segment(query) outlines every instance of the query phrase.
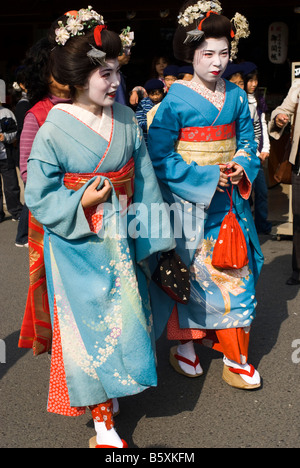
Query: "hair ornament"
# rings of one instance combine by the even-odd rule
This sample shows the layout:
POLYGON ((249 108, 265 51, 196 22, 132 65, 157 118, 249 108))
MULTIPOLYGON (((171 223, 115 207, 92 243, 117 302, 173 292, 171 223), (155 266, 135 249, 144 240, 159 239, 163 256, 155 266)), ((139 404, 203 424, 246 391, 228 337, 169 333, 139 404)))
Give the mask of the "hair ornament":
POLYGON ((84 29, 89 29, 97 25, 104 25, 104 21, 102 16, 93 10, 91 6, 86 9, 81 9, 78 11, 70 11, 64 14, 67 18, 66 24, 62 21, 58 21, 58 27, 55 31, 55 39, 58 45, 64 46, 68 40, 72 37, 81 35, 85 35, 84 29))
MULTIPOLYGON (((179 25, 186 27, 194 23, 199 21, 199 24, 197 28, 187 32, 187 35, 184 44, 187 44, 200 39, 203 35, 202 27, 203 21, 213 13, 218 15, 222 15, 222 8, 219 0, 201 0, 192 5, 191 5, 178 15, 178 21, 179 25)), ((238 46, 239 40, 242 38, 246 38, 250 35, 249 24, 246 18, 238 12, 231 20, 231 22, 234 27, 231 32, 232 41, 231 42, 231 51, 230 60, 237 58, 238 46)))
POLYGON ((234 17, 231 20, 235 28, 235 33, 233 37, 233 39, 231 43, 231 52, 230 59, 232 62, 232 60, 237 58, 239 40, 242 38, 247 38, 250 34, 249 24, 247 20, 244 16, 239 13, 236 13, 234 17))
POLYGON ((222 14, 222 8, 219 0, 202 0, 188 7, 182 12, 178 15, 178 22, 181 26, 186 27, 198 20, 204 19, 205 15, 209 12, 212 12, 218 14, 222 14))
POLYGON ((134 32, 130 30, 132 29, 128 25, 126 29, 125 27, 121 32, 120 36, 119 36, 121 40, 123 49, 126 55, 129 55, 129 52, 131 48, 135 45, 134 40, 134 32))
POLYGON ((184 39, 184 44, 188 44, 192 42, 197 41, 204 35, 204 34, 205 33, 197 28, 192 30, 188 32, 187 31, 187 36, 185 40, 184 39))
POLYGON ((12 86, 14 90, 18 92, 22 91, 22 89, 19 84, 19 83, 15 81, 16 82, 13 82, 12 86))
POLYGON ((187 36, 183 44, 187 44, 201 39, 204 33, 201 29, 203 21, 207 18, 212 14, 221 14, 222 10, 221 3, 217 0, 203 0, 198 2, 195 4, 190 6, 185 10, 179 14, 178 18, 178 22, 181 26, 185 27, 195 22, 200 20, 198 27, 192 30, 187 32, 187 36))
POLYGON ((102 47, 102 31, 105 29, 107 29, 107 26, 105 25, 97 25, 94 30, 94 38, 95 42, 98 47, 102 47))
POLYGON ((93 64, 103 66, 105 65, 106 53, 96 48, 91 44, 90 45, 91 49, 87 53, 87 55, 90 60, 93 64))

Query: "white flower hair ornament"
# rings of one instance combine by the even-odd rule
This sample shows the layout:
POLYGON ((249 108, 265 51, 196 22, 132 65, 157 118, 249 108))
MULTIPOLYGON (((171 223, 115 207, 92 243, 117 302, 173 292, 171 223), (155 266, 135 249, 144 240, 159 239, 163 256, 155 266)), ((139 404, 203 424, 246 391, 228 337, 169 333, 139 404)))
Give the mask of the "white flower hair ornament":
POLYGON ((134 33, 128 25, 127 28, 123 29, 121 32, 120 37, 122 44, 123 49, 126 55, 128 55, 130 50, 135 44, 133 41, 134 39, 134 33))
POLYGON ((188 7, 184 11, 179 14, 178 19, 179 24, 185 27, 191 24, 196 20, 200 20, 205 18, 205 16, 209 11, 213 12, 217 14, 221 14, 222 8, 219 0, 202 0, 188 7))
POLYGON ((18 82, 14 81, 16 82, 13 82, 12 86, 14 90, 19 92, 22 91, 22 90, 18 82))
POLYGON ((234 26, 236 31, 233 40, 231 44, 231 54, 230 58, 231 62, 232 60, 237 58, 238 48, 238 44, 240 39, 249 37, 250 33, 249 24, 247 20, 244 16, 239 13, 236 13, 234 17, 231 20, 234 26))
MULTIPOLYGON (((185 28, 196 21, 199 21, 198 28, 188 31, 184 43, 187 44, 201 39, 204 34, 202 27, 203 21, 208 18, 211 14, 215 14, 219 15, 222 14, 222 8, 219 0, 202 0, 190 6, 178 15, 178 23, 185 28)), ((231 52, 230 59, 231 61, 237 57, 239 39, 248 37, 250 33, 248 21, 243 15, 236 13, 231 22, 235 29, 235 33, 232 27, 231 35, 232 39, 231 46, 231 52)))
MULTIPOLYGON (((71 37, 85 35, 84 29, 90 29, 94 27, 94 36, 95 42, 98 47, 102 47, 102 41, 101 34, 103 30, 107 28, 104 23, 103 16, 93 10, 91 6, 86 9, 81 9, 78 11, 70 11, 64 14, 67 18, 66 25, 62 21, 58 21, 58 27, 55 31, 55 40, 59 46, 64 46, 71 37)), ((89 58, 93 63, 103 65, 105 64, 105 59, 106 55, 103 51, 99 50, 90 44, 91 49, 87 54, 89 58)))

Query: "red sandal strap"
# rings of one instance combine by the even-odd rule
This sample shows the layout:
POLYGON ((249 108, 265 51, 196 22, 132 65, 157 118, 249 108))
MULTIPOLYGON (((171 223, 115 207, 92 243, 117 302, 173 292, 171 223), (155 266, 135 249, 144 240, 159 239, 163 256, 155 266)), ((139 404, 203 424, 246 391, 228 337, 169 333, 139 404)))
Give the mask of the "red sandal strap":
POLYGON ((185 363, 195 368, 196 370, 197 365, 201 363, 200 362, 198 356, 196 356, 196 358, 194 362, 180 355, 176 354, 174 354, 174 356, 177 360, 185 363))
POLYGON ((255 370, 255 368, 250 363, 250 371, 248 371, 241 369, 230 367, 229 366, 229 370, 233 373, 238 374, 242 374, 246 375, 250 377, 253 377, 255 370))

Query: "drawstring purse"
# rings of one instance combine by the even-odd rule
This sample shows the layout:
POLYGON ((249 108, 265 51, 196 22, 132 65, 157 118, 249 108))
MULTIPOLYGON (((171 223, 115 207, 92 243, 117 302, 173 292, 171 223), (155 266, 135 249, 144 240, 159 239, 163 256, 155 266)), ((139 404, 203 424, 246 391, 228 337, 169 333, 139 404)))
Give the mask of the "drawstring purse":
POLYGON ((212 264, 215 268, 224 269, 241 269, 249 263, 247 252, 247 244, 241 227, 235 215, 232 210, 233 206, 233 185, 231 189, 231 195, 227 189, 227 191, 230 201, 230 208, 221 225, 220 231, 213 251, 212 264))
POLYGON ((190 294, 190 281, 189 270, 174 249, 167 252, 162 252, 156 268, 152 275, 152 280, 170 297, 177 302, 182 304, 186 304, 189 302, 190 294))

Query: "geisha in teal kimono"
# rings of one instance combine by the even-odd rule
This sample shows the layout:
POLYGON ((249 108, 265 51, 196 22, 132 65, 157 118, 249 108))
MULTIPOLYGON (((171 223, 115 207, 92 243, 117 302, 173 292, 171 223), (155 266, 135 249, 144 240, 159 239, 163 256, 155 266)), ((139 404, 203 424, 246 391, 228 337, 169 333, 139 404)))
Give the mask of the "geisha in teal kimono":
MULTIPOLYGON (((48 294, 53 332, 48 411, 73 416, 84 413, 87 407, 91 408, 98 439, 91 445, 125 447, 126 443, 118 437, 114 430, 112 399, 135 394, 157 384, 155 348, 152 316, 149 297, 147 258, 154 253, 173 249, 175 240, 162 235, 163 225, 154 226, 148 216, 151 202, 162 204, 161 192, 137 121, 131 108, 113 102, 119 82, 117 57, 121 48, 120 36, 105 29, 102 24, 83 35, 76 36, 63 47, 53 49, 54 59, 60 61, 59 74, 70 57, 77 68, 75 76, 77 80, 80 66, 87 77, 84 86, 73 87, 73 104, 56 105, 49 113, 46 121, 36 136, 28 164, 28 176, 25 194, 26 202, 32 214, 44 227, 44 253, 48 294), (149 236, 129 236, 128 229, 134 234, 134 223, 148 230, 149 236), (72 43, 78 39, 82 46, 82 56, 77 48, 73 57, 72 43), (98 193, 102 202, 87 203, 87 193, 98 199, 98 193), (105 57, 102 47, 107 47, 111 56, 105 57), (87 56, 87 50, 92 52, 92 63, 87 56)), ((84 25, 91 12, 84 10, 84 25)), ((66 77, 58 75, 59 82, 66 77)))
MULTIPOLYGON (((105 108, 100 128, 96 129, 97 119, 90 113, 72 105, 57 105, 49 114, 46 122, 35 139, 28 166, 28 179, 26 187, 26 201, 36 219, 42 223, 45 229, 44 250, 48 291, 52 314, 52 324, 56 319, 59 328, 68 393, 71 407, 83 407, 105 402, 110 398, 136 394, 157 383, 152 319, 146 277, 141 266, 143 261, 154 252, 170 249, 174 245, 171 239, 161 239, 160 232, 154 233, 154 238, 138 238, 134 240, 124 235, 117 192, 113 187, 110 204, 99 206, 93 212, 85 213, 80 202, 83 192, 99 173, 110 180, 124 169, 125 184, 119 176, 119 191, 130 201, 147 205, 153 202, 161 203, 161 196, 151 162, 134 115, 127 107, 115 103, 113 107, 105 108), (73 190, 81 177, 84 182, 78 190, 73 190)), ((60 401, 50 388, 48 411, 67 413, 60 409, 60 401)), ((145 224, 148 220, 137 220, 145 224)))
MULTIPOLYGON (((172 348, 170 354, 170 362, 177 371, 191 377, 202 375, 202 370, 192 342, 198 341, 224 353, 224 378, 230 385, 246 388, 256 388, 260 383, 258 375, 254 386, 244 382, 240 375, 243 371, 258 374, 247 362, 250 325, 254 319, 256 306, 255 287, 262 265, 263 259, 248 200, 253 182, 259 168, 259 160, 256 155, 256 145, 245 92, 235 85, 220 78, 222 67, 228 63, 228 40, 224 38, 207 39, 199 49, 202 54, 202 69, 194 62, 195 75, 193 81, 178 81, 173 84, 167 96, 159 106, 149 131, 149 152, 160 183, 164 199, 173 207, 177 205, 177 215, 173 218, 183 220, 182 231, 174 227, 177 245, 176 251, 190 268, 191 280, 191 298, 187 305, 177 304, 159 291, 154 283, 151 287, 155 330, 157 339, 167 326, 169 340, 180 340, 180 345, 172 348), (249 263, 241 269, 217 269, 212 264, 212 254, 224 216, 229 212, 231 184, 228 177, 228 187, 220 186, 222 171, 233 164, 243 169, 242 176, 233 186, 233 208, 246 239, 249 263)), ((212 22, 218 15, 211 15, 212 22)))

